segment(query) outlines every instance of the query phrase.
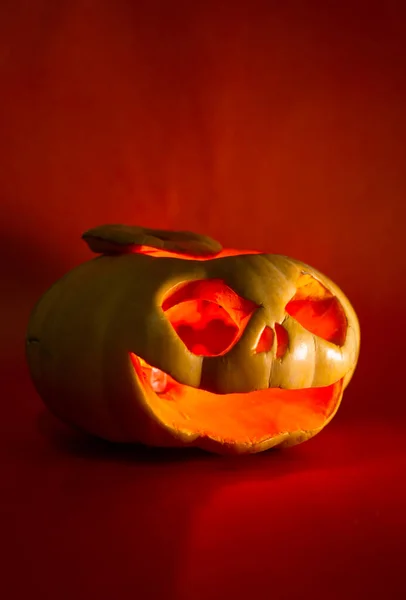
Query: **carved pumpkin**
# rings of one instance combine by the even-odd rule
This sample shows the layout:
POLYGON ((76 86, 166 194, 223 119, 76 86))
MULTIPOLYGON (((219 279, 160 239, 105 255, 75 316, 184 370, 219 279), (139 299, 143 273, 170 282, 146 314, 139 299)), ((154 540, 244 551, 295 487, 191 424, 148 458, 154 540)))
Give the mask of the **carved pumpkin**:
POLYGON ((97 436, 116 442, 136 442, 159 446, 193 445, 218 452, 257 452, 277 445, 288 446, 305 441, 320 431, 333 417, 356 366, 360 337, 357 317, 347 298, 328 278, 309 266, 284 256, 248 251, 223 250, 219 243, 206 237, 186 232, 173 232, 112 225, 94 228, 83 235, 91 250, 102 255, 75 268, 47 291, 33 311, 27 334, 27 358, 34 383, 47 406, 63 420, 97 436))

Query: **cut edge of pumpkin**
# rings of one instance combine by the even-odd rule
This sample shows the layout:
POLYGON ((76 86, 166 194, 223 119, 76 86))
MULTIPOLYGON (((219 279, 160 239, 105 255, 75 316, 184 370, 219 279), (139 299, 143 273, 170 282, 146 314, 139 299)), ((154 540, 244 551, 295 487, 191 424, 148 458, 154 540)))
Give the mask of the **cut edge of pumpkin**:
POLYGON ((182 444, 196 445, 220 453, 233 452, 241 453, 262 451, 277 445, 290 446, 300 443, 314 436, 332 419, 338 408, 343 394, 343 379, 324 387, 288 390, 277 388, 271 388, 244 393, 217 394, 182 384, 147 363, 131 351, 129 354, 138 390, 142 395, 144 409, 156 423, 182 444))

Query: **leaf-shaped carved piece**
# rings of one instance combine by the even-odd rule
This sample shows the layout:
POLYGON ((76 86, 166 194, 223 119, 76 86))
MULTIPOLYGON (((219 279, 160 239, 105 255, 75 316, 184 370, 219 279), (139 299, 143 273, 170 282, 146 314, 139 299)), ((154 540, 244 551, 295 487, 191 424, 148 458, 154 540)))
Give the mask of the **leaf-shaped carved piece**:
POLYGON ((209 256, 218 254, 222 249, 221 244, 208 236, 186 231, 177 231, 150 229, 137 226, 131 226, 116 224, 98 226, 83 233, 82 237, 92 251, 99 254, 117 254, 134 252, 139 247, 148 247, 165 251, 196 256, 209 256))

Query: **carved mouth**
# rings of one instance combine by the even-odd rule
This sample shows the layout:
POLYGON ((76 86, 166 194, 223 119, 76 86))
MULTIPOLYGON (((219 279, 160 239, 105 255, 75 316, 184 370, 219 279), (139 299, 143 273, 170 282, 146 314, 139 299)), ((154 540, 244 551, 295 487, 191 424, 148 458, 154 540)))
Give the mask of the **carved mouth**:
POLYGON ((244 393, 218 394, 198 389, 179 383, 169 375, 150 365, 144 360, 133 353, 129 353, 138 381, 141 385, 147 406, 159 423, 171 432, 174 437, 190 442, 199 437, 230 445, 249 446, 251 452, 285 442, 289 444, 289 438, 293 435, 307 439, 319 431, 333 417, 342 397, 343 387, 343 379, 329 386, 291 390, 272 388, 244 393))

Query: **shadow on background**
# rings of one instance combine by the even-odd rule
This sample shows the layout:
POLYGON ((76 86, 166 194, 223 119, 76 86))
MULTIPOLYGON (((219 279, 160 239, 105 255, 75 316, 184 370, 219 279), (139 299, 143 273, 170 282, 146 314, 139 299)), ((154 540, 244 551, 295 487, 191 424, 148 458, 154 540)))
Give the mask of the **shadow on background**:
MULTIPOLYGON (((390 432, 370 423, 350 424, 334 421, 320 434, 305 444, 286 450, 271 450, 260 454, 237 457, 211 455, 196 449, 151 449, 140 446, 111 444, 72 430, 60 422, 47 411, 43 409, 37 420, 37 430, 42 438, 43 458, 50 465, 44 474, 56 502, 52 512, 55 526, 61 512, 69 515, 69 523, 81 531, 82 541, 75 560, 86 553, 92 556, 91 565, 104 554, 114 561, 115 583, 103 572, 103 590, 116 588, 119 594, 128 595, 128 588, 120 588, 120 574, 125 570, 126 586, 133 582, 137 590, 148 590, 143 597, 154 598, 159 593, 178 600, 228 597, 226 595, 257 593, 267 585, 272 585, 279 598, 284 598, 284 587, 294 571, 306 593, 310 593, 314 585, 311 562, 334 560, 347 576, 367 576, 366 557, 375 552, 376 540, 370 539, 370 546, 365 547, 365 537, 371 538, 371 519, 381 530, 376 506, 386 505, 397 484, 393 482, 393 473, 400 467, 393 459, 405 461, 405 452, 401 429, 390 432), (366 490, 365 481, 377 480, 376 489, 366 490), (131 568, 136 561, 138 575, 133 579, 131 568), (111 543, 120 538, 120 545, 113 550, 111 543)), ((336 567, 332 565, 319 574, 318 587, 312 595, 316 598, 325 598, 329 590, 331 576, 336 567)), ((72 547, 74 534, 66 522, 62 529, 65 547, 72 547)), ((328 597, 339 598, 345 592, 340 581, 328 597)), ((390 528, 380 536, 390 537, 390 528)), ((396 568, 396 562, 391 561, 390 569, 396 568)))
POLYGON ((395 425, 392 448, 379 444, 364 445, 361 441, 366 430, 378 432, 380 427, 366 418, 363 423, 344 423, 338 416, 316 437, 303 444, 285 450, 276 448, 253 455, 231 455, 223 456, 209 453, 194 447, 174 448, 150 448, 142 445, 113 443, 92 436, 69 427, 44 408, 37 414, 37 430, 49 448, 61 456, 80 458, 86 460, 138 467, 147 466, 160 468, 165 467, 171 470, 192 469, 190 477, 197 480, 204 479, 204 474, 208 472, 211 478, 217 471, 223 477, 225 472, 230 473, 230 477, 252 477, 257 469, 265 478, 312 470, 338 469, 384 458, 396 448, 397 432, 395 425), (269 471, 263 472, 264 463, 270 466, 269 471))

